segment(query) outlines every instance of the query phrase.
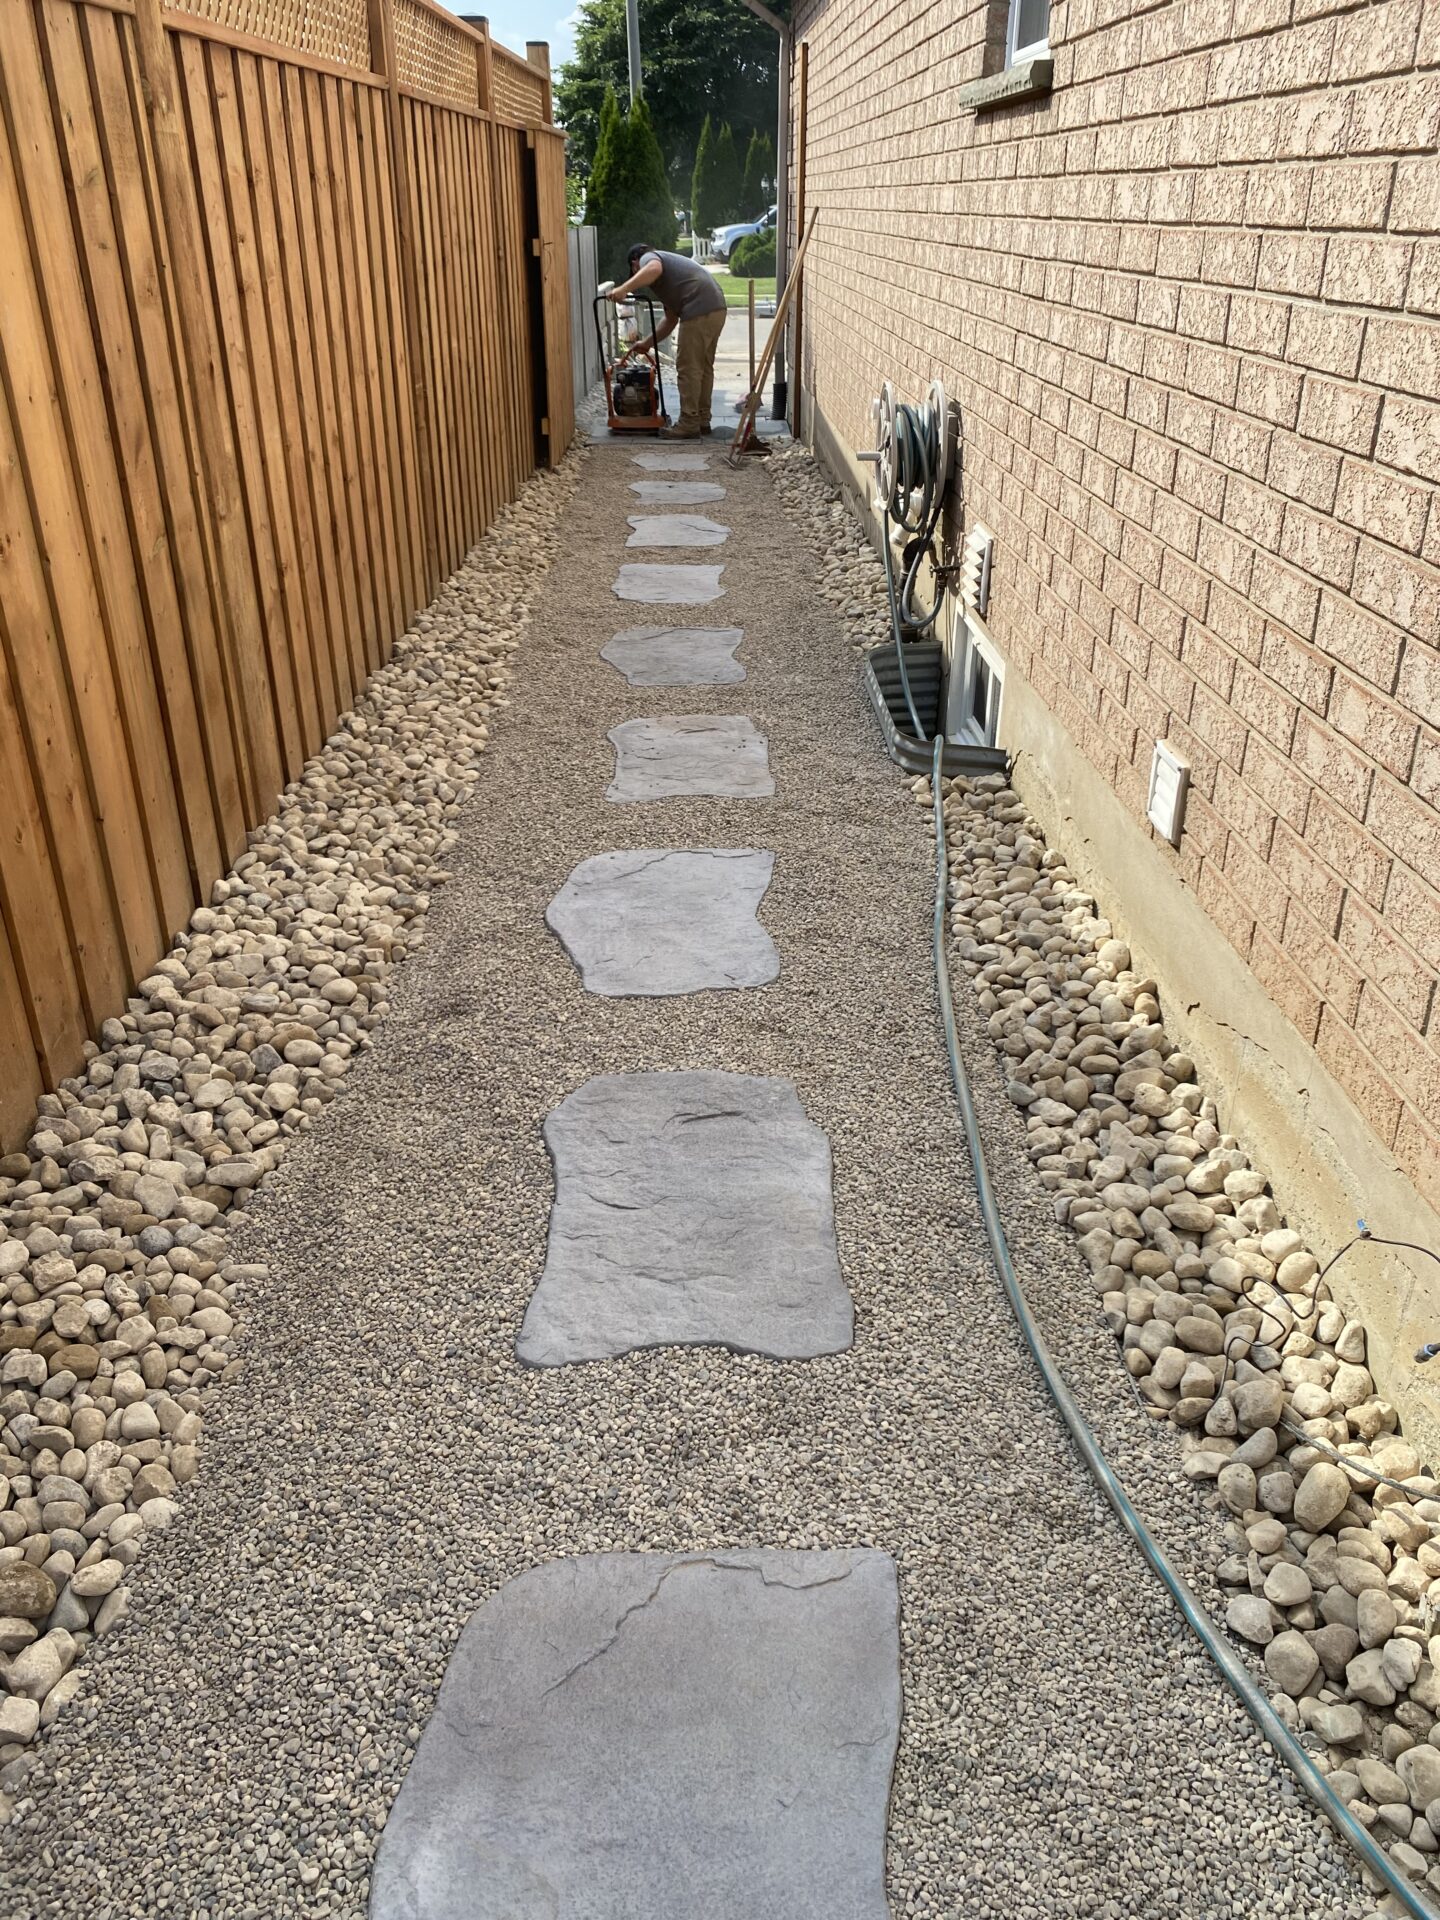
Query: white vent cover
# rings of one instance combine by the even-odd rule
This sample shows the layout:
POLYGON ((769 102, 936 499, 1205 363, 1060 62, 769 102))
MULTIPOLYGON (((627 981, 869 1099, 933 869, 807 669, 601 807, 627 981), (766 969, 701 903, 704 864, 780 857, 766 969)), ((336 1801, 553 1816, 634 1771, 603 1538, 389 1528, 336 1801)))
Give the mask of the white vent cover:
POLYGON ((982 618, 987 615, 994 544, 994 535, 982 524, 976 523, 966 536, 961 567, 961 597, 964 604, 982 618))
POLYGON ((1189 764, 1165 741, 1156 741, 1150 774, 1147 816, 1157 831, 1172 844, 1178 844, 1182 828, 1190 771, 1189 764))

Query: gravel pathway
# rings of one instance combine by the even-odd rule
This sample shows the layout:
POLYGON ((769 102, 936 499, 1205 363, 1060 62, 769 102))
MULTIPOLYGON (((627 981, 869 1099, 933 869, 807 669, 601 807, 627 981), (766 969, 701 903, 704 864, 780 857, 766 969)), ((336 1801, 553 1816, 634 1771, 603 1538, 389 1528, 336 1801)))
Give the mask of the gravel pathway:
MULTIPOLYGON (((504 1580, 565 1553, 879 1547, 895 1556, 901 1586, 904 1716, 892 1803, 889 1897, 896 1916, 1356 1920, 1371 1908, 1346 1857, 1252 1732, 1075 1462, 988 1267, 940 1042, 930 968, 931 848, 905 782, 882 756, 839 619, 811 595, 814 558, 782 515, 765 469, 710 467, 727 488, 724 596, 692 623, 743 627, 745 682, 697 689, 629 687, 598 652, 634 616, 613 597, 638 470, 625 449, 591 454, 520 660, 513 706, 497 720, 425 938, 347 1092, 289 1154, 254 1204, 236 1251, 272 1271, 248 1299, 247 1373, 219 1402, 184 1513, 137 1568, 128 1630, 96 1645, 82 1695, 42 1747, 42 1763, 4 1836, 0 1910, 50 1920, 363 1916, 375 1844, 464 1621, 504 1580), (640 1352, 591 1365, 525 1370, 514 1359, 514 1336, 543 1264, 553 1177, 540 1132, 546 1114, 593 1075, 658 1067, 787 1076, 832 1146, 839 1259, 857 1311, 851 1351, 792 1365, 707 1348, 640 1352), (589 995, 543 916, 576 864, 606 850, 660 846, 768 847, 777 860, 759 915, 782 955, 779 979, 759 989, 642 1001, 589 995), (702 712, 749 716, 768 739, 775 797, 604 804, 614 760, 606 730, 632 717, 702 712)), ((962 997, 967 1047, 1017 1255, 1048 1336, 1165 1543, 1196 1570, 1220 1557, 1220 1528, 1180 1479, 1174 1436, 1143 1428, 1085 1269, 1031 1173, 990 1045, 962 997)))

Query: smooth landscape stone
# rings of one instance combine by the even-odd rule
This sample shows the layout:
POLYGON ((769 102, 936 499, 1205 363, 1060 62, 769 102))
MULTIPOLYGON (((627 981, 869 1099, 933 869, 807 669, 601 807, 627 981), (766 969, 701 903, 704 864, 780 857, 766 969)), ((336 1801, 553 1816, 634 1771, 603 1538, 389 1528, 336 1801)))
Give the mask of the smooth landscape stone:
POLYGON ((604 1553, 552 1560, 510 1580, 469 1619, 450 1659, 438 1699, 383 1832, 371 1888, 369 1920, 729 1920, 888 1920, 883 1871, 887 1807, 901 1712, 898 1584, 890 1555, 869 1549, 820 1551, 736 1550, 699 1554, 604 1553))
POLYGON ((616 749, 615 775, 605 794, 611 802, 631 802, 685 795, 709 795, 725 797, 769 797, 776 789, 768 767, 768 742, 747 716, 686 715, 661 718, 639 718, 616 725, 607 735, 616 749))
POLYGON ((724 590, 719 583, 724 566, 674 565, 643 563, 623 564, 612 590, 621 600, 647 602, 654 604, 705 604, 723 597, 724 590))
POLYGON ((586 990, 608 996, 659 996, 764 985, 779 974, 779 953, 755 915, 773 874, 774 854, 754 849, 636 850, 604 852, 577 865, 545 915, 580 971, 586 990))
POLYGON ((653 472, 689 472, 702 471, 708 468, 709 458, 707 452, 655 450, 636 453, 632 457, 635 464, 645 470, 653 472))
POLYGON ((680 514, 661 515, 632 515, 627 518, 632 531, 627 543, 627 547, 664 548, 706 548, 720 546, 728 541, 730 529, 702 515, 680 514))
POLYGON ((853 1340, 853 1308, 841 1276, 835 1240, 829 1143, 805 1114, 793 1084, 786 1079, 706 1071, 617 1074, 591 1079, 549 1114, 543 1131, 557 1174, 545 1266, 516 1342, 518 1358, 531 1365, 563 1365, 655 1346, 714 1344, 785 1360, 843 1351, 853 1340))
POLYGON ((740 628, 634 627, 616 634, 601 651, 601 658, 618 669, 634 686, 684 686, 732 684, 746 679, 745 668, 732 657, 745 634, 740 628))
POLYGON ((709 482, 673 482, 651 481, 631 483, 631 490, 642 504, 656 506, 687 506, 713 504, 726 498, 726 490, 723 486, 709 482))

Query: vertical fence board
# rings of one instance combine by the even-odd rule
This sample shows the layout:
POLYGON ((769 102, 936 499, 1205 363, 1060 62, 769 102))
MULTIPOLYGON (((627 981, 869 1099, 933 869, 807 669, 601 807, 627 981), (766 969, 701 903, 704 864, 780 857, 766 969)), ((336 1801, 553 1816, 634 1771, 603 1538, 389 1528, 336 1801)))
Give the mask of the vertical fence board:
POLYGON ((309 0, 303 17, 247 0, 218 13, 167 10, 164 0, 0 0, 0 764, 0 1148, 28 1132, 37 1094, 80 1066, 82 1044, 146 971, 422 606, 534 470, 538 454, 556 462, 573 432, 565 281, 563 137, 550 127, 544 77, 426 0, 369 0, 357 34, 354 0, 309 0))
MULTIPOLYGON (((197 847, 197 897, 203 898, 244 839, 246 760, 227 683, 225 649, 202 510, 197 501, 197 463, 168 290, 166 251, 156 220, 153 167, 135 73, 131 23, 118 15, 83 9, 81 18, 121 262, 129 301, 175 581, 196 727, 213 801, 216 841, 213 855, 197 847)), ((177 780, 186 783, 183 745, 174 750, 177 780)), ((183 710, 184 692, 176 685, 171 696, 177 716, 183 710)))
POLYGON ((302 273, 307 324, 300 349, 311 357, 319 416, 312 458, 318 460, 325 502, 320 535, 336 571, 336 619, 330 640, 339 711, 348 707, 364 677, 360 667, 360 616, 358 574, 344 449, 339 421, 340 401, 326 278, 323 269, 324 253, 320 237, 318 186, 311 149, 309 121, 303 75, 291 67, 280 75, 299 253, 309 269, 302 273))
POLYGON ((310 751, 328 729, 329 707, 325 671, 324 602, 303 443, 304 421, 296 369, 297 355, 283 283, 278 217, 258 60, 240 52, 234 59, 241 164, 249 185, 253 280, 248 299, 257 346, 256 381, 274 394, 276 405, 265 411, 273 416, 265 436, 275 514, 286 526, 287 606, 292 607, 291 654, 299 710, 302 753, 310 751))
POLYGON ((546 370, 545 412, 548 423, 548 456, 551 467, 558 465, 574 436, 575 424, 571 328, 580 321, 570 313, 564 141, 560 134, 541 131, 535 134, 535 154, 546 370))
POLYGON ((373 616, 367 627, 367 665, 371 672, 383 662, 394 634, 391 624, 387 531, 382 522, 369 403, 372 375, 366 360, 363 315, 364 292, 359 279, 347 136, 340 112, 340 81, 325 77, 320 80, 340 275, 337 288, 348 372, 351 430, 356 453, 361 510, 366 531, 365 561, 373 616))
POLYGON ((64 980, 66 970, 55 971, 56 941, 64 939, 73 958, 75 1005, 63 1020, 38 1009, 37 1032, 46 1066, 126 995, 129 974, 93 796, 66 678, 62 643, 47 592, 45 558, 40 531, 31 513, 10 413, 9 368, 0 389, 0 522, 8 532, 0 547, 0 634, 4 640, 16 711, 15 736, 4 741, 0 756, 13 778, 32 782, 37 798, 33 814, 12 793, 6 821, 24 824, 16 846, 5 843, 7 882, 16 888, 12 924, 25 952, 35 943, 35 958, 24 970, 35 994, 44 992, 52 980, 64 980), (54 874, 55 901, 40 866, 41 857, 54 874))
POLYGON ((148 666, 148 647, 102 392, 95 331, 76 254, 34 14, 29 7, 0 8, 0 89, 35 100, 35 113, 15 125, 11 167, 5 168, 0 249, 7 257, 6 352, 21 448, 42 541, 67 671, 84 729, 84 748, 104 829, 104 844, 130 965, 137 969, 152 958, 172 913, 182 913, 190 887, 174 790, 166 776, 163 726, 148 666), (99 699, 115 722, 107 728, 85 725, 99 699))
POLYGON ((245 96, 253 150, 262 153, 274 213, 270 241, 274 248, 278 309, 275 326, 293 386, 293 415, 285 427, 292 467, 292 485, 302 505, 301 552, 312 601, 312 635, 317 702, 324 732, 347 703, 337 662, 344 646, 335 532, 329 495, 322 409, 317 386, 314 339, 294 186, 294 157, 280 71, 272 61, 257 62, 258 103, 245 96))
POLYGON ((157 468, 136 337, 76 9, 47 0, 41 15, 74 233, 100 360, 109 436, 122 477, 116 503, 127 516, 132 563, 143 604, 146 647, 139 664, 159 692, 166 753, 154 771, 163 779, 168 760, 183 833, 184 878, 173 855, 168 863, 170 886, 164 897, 167 924, 173 928, 186 916, 191 893, 208 888, 221 869, 220 840, 203 750, 166 515, 163 480, 157 468))

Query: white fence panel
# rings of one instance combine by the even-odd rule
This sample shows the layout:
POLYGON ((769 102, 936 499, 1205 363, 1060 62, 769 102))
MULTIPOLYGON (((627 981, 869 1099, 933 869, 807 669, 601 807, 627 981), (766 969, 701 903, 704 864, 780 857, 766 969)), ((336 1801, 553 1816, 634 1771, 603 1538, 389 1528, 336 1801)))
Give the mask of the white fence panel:
POLYGON ((594 302, 599 288, 598 265, 598 237, 595 227, 571 227, 568 231, 568 247, 572 321, 572 366, 577 407, 601 378, 602 365, 595 327, 594 302))

